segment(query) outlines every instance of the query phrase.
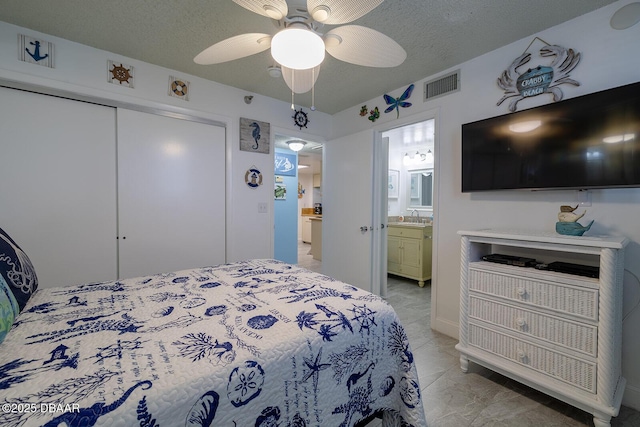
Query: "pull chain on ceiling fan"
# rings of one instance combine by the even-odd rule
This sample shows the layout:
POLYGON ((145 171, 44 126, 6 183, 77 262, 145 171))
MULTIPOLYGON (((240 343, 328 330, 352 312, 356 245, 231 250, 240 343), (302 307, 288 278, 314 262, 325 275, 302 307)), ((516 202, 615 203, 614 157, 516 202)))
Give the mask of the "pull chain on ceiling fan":
POLYGON ((352 64, 371 67, 394 67, 403 63, 406 58, 406 52, 399 44, 389 37, 371 28, 355 25, 345 25, 334 28, 323 34, 319 30, 325 25, 339 25, 351 22, 363 16, 381 4, 385 0, 307 0, 307 9, 296 8, 290 13, 286 0, 232 0, 237 4, 252 12, 280 21, 285 28, 274 35, 262 33, 249 33, 236 36, 223 40, 205 49, 194 58, 194 62, 204 65, 218 64, 242 58, 262 52, 270 48, 272 56, 281 66, 284 80, 293 93, 305 93, 313 89, 325 56, 325 51, 335 58, 352 64))

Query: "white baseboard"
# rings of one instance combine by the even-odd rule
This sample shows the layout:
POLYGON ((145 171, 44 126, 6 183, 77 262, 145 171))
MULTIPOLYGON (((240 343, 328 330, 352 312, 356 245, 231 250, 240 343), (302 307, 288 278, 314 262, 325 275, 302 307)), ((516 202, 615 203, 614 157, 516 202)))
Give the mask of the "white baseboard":
POLYGON ((459 327, 458 323, 448 320, 440 318, 431 318, 431 327, 432 329, 451 337, 457 339, 459 338, 459 327))
POLYGON ((624 397, 623 395, 622 405, 640 411, 640 387, 627 383, 625 390, 624 397))

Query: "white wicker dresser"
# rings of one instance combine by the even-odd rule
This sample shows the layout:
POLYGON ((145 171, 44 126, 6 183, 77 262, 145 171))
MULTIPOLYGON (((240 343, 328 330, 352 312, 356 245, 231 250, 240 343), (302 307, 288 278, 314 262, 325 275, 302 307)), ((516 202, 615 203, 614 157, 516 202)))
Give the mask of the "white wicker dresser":
POLYGON ((621 375, 622 285, 624 269, 624 249, 628 241, 622 237, 575 237, 543 232, 511 230, 458 231, 461 239, 460 336, 456 349, 460 351, 461 369, 467 373, 469 360, 479 364, 593 414, 595 427, 610 426, 611 417, 618 414, 626 381, 621 375), (594 278, 482 261, 482 257, 492 253, 500 253, 531 257, 546 263, 557 260, 600 266, 599 278, 594 278))

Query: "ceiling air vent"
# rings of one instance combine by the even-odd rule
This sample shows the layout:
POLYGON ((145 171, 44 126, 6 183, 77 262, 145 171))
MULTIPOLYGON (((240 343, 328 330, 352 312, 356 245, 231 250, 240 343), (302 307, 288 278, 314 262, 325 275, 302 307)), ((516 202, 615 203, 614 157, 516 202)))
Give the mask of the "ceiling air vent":
POLYGON ((424 101, 426 101, 453 92, 460 91, 460 70, 456 70, 450 74, 428 82, 425 82, 424 87, 424 101))

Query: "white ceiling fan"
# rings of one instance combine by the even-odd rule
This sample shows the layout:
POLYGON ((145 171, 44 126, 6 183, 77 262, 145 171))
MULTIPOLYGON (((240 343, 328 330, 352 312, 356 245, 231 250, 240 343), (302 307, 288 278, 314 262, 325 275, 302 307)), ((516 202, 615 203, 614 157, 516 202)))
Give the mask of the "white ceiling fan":
POLYGON ((381 4, 385 0, 307 0, 306 8, 297 0, 289 0, 290 8, 286 0, 232 0, 237 4, 251 11, 278 21, 278 26, 282 29, 274 35, 263 33, 250 33, 238 35, 221 41, 205 49, 194 58, 195 63, 205 65, 216 64, 242 58, 259 53, 271 48, 272 57, 281 67, 283 77, 289 88, 295 93, 305 93, 312 89, 317 79, 321 64, 325 56, 325 51, 335 58, 353 64, 371 67, 394 67, 403 63, 406 58, 406 52, 399 44, 389 37, 371 28, 355 25, 343 25, 322 33, 324 25, 339 25, 351 22, 363 16, 381 4))

